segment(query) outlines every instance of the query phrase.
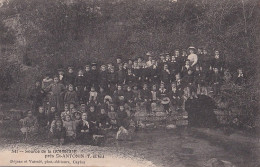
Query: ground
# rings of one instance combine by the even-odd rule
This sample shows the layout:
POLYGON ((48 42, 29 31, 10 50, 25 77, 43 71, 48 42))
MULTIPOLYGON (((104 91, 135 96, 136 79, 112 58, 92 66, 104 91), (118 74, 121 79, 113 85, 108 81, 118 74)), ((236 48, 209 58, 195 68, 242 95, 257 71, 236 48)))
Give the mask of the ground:
MULTIPOLYGON (((244 136, 238 132, 228 136, 224 134, 221 130, 215 129, 207 129, 189 128, 181 134, 176 130, 167 130, 159 129, 155 130, 137 131, 133 141, 117 141, 112 138, 108 138, 104 144, 100 146, 76 146, 73 144, 69 144, 58 148, 85 149, 95 152, 100 152, 106 156, 108 154, 118 154, 126 158, 132 157, 132 159, 141 158, 143 163, 148 166, 169 167, 200 167, 212 158, 217 158, 223 160, 229 161, 238 167, 252 167, 260 165, 258 161, 259 157, 259 145, 257 138, 244 136)), ((24 143, 17 140, 7 140, 1 137, 0 143, 1 148, 14 147, 28 147, 32 148, 47 147, 55 148, 57 147, 44 142, 37 143, 24 143)))
MULTIPOLYGON (((239 167, 255 167, 260 166, 260 158, 259 154, 260 144, 258 136, 244 131, 232 130, 227 130, 227 128, 217 128, 213 129, 188 127, 183 129, 178 128, 176 129, 167 130, 161 127, 158 127, 153 129, 147 129, 137 130, 134 134, 133 141, 117 141, 115 138, 116 132, 112 132, 103 143, 99 146, 76 145, 72 143, 62 146, 57 147, 59 148, 68 149, 82 149, 93 152, 98 152, 106 156, 115 155, 125 160, 131 160, 131 163, 136 163, 140 166, 177 167, 201 167, 209 160, 213 158, 228 161, 239 167)), ((3 120, 0 124, 0 147, 1 149, 17 147, 22 148, 26 147, 31 149, 38 148, 58 148, 45 140, 39 139, 24 142, 19 135, 19 129, 17 124, 18 120, 3 120)))

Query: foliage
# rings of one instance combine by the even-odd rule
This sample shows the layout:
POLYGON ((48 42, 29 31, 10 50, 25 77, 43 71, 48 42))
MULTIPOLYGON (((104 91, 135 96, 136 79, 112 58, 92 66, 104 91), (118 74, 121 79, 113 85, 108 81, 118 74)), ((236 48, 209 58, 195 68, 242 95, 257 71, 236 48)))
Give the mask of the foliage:
MULTIPOLYGON (((180 0, 176 1, 160 0, 113 0, 109 1, 105 0, 92 1, 82 0, 26 0, 22 1, 18 0, 10 0, 0 8, 0 41, 7 43, 1 48, 9 48, 7 52, 1 53, 1 61, 6 62, 17 61, 17 67, 22 68, 29 65, 36 69, 39 75, 48 71, 54 71, 58 68, 70 65, 80 68, 87 63, 91 61, 101 61, 99 62, 112 61, 119 54, 125 58, 140 56, 144 55, 146 52, 151 51, 157 56, 160 52, 171 52, 176 48, 186 48, 191 45, 198 47, 207 47, 211 50, 215 49, 219 49, 232 69, 230 70, 235 70, 239 67, 243 66, 249 75, 254 75, 256 67, 257 58, 256 54, 257 46, 256 42, 258 22, 257 14, 258 10, 257 4, 257 0, 222 0, 218 1, 212 0, 180 0)), ((17 82, 13 81, 13 87, 17 87, 17 82)), ((19 78, 13 74, 12 78, 19 78)), ((34 77, 30 80, 34 80, 38 77, 34 77)), ((22 92, 21 97, 26 96, 22 92)))

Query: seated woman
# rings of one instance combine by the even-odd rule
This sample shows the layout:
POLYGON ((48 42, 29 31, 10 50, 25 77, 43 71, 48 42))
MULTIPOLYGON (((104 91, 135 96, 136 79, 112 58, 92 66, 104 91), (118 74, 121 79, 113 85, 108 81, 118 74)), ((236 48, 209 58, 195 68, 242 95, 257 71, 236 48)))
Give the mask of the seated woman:
POLYGON ((87 115, 87 113, 83 113, 82 115, 82 119, 81 120, 76 128, 76 137, 77 143, 82 144, 88 144, 92 143, 93 133, 93 131, 91 125, 87 120, 88 120, 87 115))

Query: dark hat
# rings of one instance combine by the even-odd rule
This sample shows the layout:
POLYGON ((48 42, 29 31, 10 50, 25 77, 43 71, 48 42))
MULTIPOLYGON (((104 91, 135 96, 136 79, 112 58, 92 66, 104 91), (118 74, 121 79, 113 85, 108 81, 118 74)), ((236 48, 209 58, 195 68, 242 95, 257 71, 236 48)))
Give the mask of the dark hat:
POLYGON ((64 72, 64 69, 63 68, 59 68, 58 71, 59 72, 64 72))
POLYGON ((71 66, 69 66, 68 69, 73 69, 73 67, 71 66))
POLYGON ((91 66, 87 64, 86 66, 85 64, 85 67, 89 67, 91 66))
POLYGON ((118 55, 117 58, 118 59, 122 59, 122 55, 118 55))

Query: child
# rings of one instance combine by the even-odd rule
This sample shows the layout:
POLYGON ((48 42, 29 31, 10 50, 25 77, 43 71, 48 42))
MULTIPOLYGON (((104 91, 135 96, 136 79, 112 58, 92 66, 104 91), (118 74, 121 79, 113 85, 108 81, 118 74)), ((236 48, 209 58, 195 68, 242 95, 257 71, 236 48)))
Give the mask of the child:
POLYGON ((64 122, 66 115, 71 115, 71 113, 68 106, 64 106, 64 110, 61 114, 61 118, 64 122))
POLYGON ((104 98, 107 94, 102 86, 101 88, 100 86, 99 94, 98 92, 97 99, 97 103, 100 105, 104 104, 104 98))
POLYGON ((163 106, 165 112, 168 113, 169 113, 170 109, 170 108, 169 104, 170 100, 168 96, 168 93, 163 82, 162 84, 161 82, 160 87, 158 92, 158 96, 161 101, 161 103, 163 106))
POLYGON ((118 85, 117 88, 116 92, 115 90, 113 95, 114 97, 113 101, 117 104, 119 104, 120 100, 120 97, 122 100, 122 95, 124 98, 124 91, 122 90, 122 86, 120 85, 118 85))
POLYGON ((86 82, 85 78, 83 74, 83 72, 84 71, 80 70, 79 69, 78 74, 75 79, 75 87, 78 97, 78 99, 80 102, 81 103, 85 101, 84 92, 86 82))
POLYGON ((42 133, 43 131, 46 127, 48 122, 47 116, 45 114, 43 106, 40 106, 38 112, 37 116, 37 120, 39 127, 39 129, 42 133))
POLYGON ((188 70, 188 74, 183 77, 184 87, 185 87, 184 90, 186 98, 187 99, 191 96, 196 97, 197 99, 197 94, 195 85, 194 84, 194 77, 193 72, 190 68, 190 70, 188 70))
POLYGON ((99 128, 104 129, 102 130, 109 128, 110 126, 109 122, 109 118, 104 108, 102 107, 100 110, 99 119, 98 117, 99 128))
POLYGON ((213 89, 213 95, 216 96, 220 94, 220 89, 222 81, 221 75, 220 74, 218 68, 217 68, 212 69, 214 70, 214 74, 212 74, 211 81, 211 85, 213 89))
POLYGON ((121 105, 120 104, 119 109, 117 113, 117 123, 118 127, 124 126, 122 127, 126 128, 128 127, 128 121, 127 117, 128 118, 127 114, 123 105, 121 105))
POLYGON ((55 118, 55 114, 59 114, 57 113, 56 112, 56 107, 52 106, 50 109, 50 113, 48 113, 48 123, 46 124, 50 125, 51 125, 51 124, 55 118))
POLYGON ((27 135, 34 135, 36 134, 38 129, 38 125, 37 118, 33 116, 32 111, 28 111, 27 114, 27 116, 25 118, 20 120, 21 124, 22 124, 22 128, 20 129, 23 135, 24 135, 24 139, 27 140, 27 135))
POLYGON ((134 98, 133 96, 134 99, 134 103, 136 103, 136 105, 139 105, 140 99, 140 91, 138 89, 137 85, 134 85, 132 92, 133 91, 134 98))
POLYGON ((108 86, 110 95, 112 95, 116 89, 117 79, 117 73, 115 71, 113 66, 112 66, 109 73, 108 74, 108 86))
POLYGON ((91 125, 88 121, 87 113, 83 113, 82 116, 82 118, 79 123, 77 127, 76 128, 76 139, 79 144, 88 144, 92 142, 92 137, 93 135, 91 125))
POLYGON ((146 112, 149 113, 151 112, 151 102, 150 104, 151 100, 151 94, 149 88, 148 90, 148 85, 145 83, 144 82, 143 88, 140 92, 140 97, 142 101, 143 102, 146 109, 146 112))
POLYGON ((89 93, 89 103, 92 103, 97 104, 97 98, 98 94, 95 90, 95 87, 91 87, 91 91, 89 93))
POLYGON ((117 127, 117 113, 115 111, 114 105, 110 105, 110 109, 108 110, 109 112, 108 111, 108 116, 110 120, 110 123, 112 127, 112 129, 116 129, 117 127))
POLYGON ((54 83, 50 85, 43 91, 48 92, 50 93, 50 97, 49 100, 51 106, 55 106, 57 110, 57 111, 61 111, 62 108, 64 104, 63 105, 64 96, 63 96, 66 89, 64 85, 60 83, 59 84, 59 80, 58 76, 54 76, 54 83))
POLYGON ((53 127, 52 128, 51 132, 53 141, 54 144, 58 145, 62 145, 64 144, 64 140, 66 136, 66 130, 63 126, 62 124, 62 120, 58 119, 55 123, 53 127))
POLYGON ((106 66, 105 65, 101 65, 101 71, 99 75, 99 86, 105 89, 106 91, 108 88, 108 77, 106 69, 106 66))
POLYGON ((97 114, 95 110, 95 105, 94 107, 93 105, 89 107, 88 117, 88 121, 91 125, 93 129, 93 133, 95 133, 96 135, 97 131, 97 125, 98 123, 97 114))
POLYGON ((72 102, 76 104, 77 102, 78 104, 78 96, 76 92, 76 91, 73 90, 73 85, 70 84, 68 88, 68 90, 65 94, 64 101, 66 103, 72 102))
POLYGON ((73 119, 75 123, 75 127, 77 127, 81 119, 82 113, 80 112, 75 112, 73 115, 73 119))
POLYGON ((235 83, 240 86, 244 85, 246 82, 245 75, 244 77, 243 71, 240 67, 238 70, 238 74, 236 78, 235 79, 235 83))
POLYGON ((63 120, 63 126, 65 127, 66 131, 66 139, 68 139, 68 141, 73 141, 75 139, 76 135, 76 129, 74 121, 73 122, 70 115, 66 115, 65 120, 64 122, 63 120))
POLYGON ((73 67, 68 67, 68 72, 65 79, 66 83, 66 86, 70 85, 74 85, 75 80, 75 76, 74 72, 73 67))

